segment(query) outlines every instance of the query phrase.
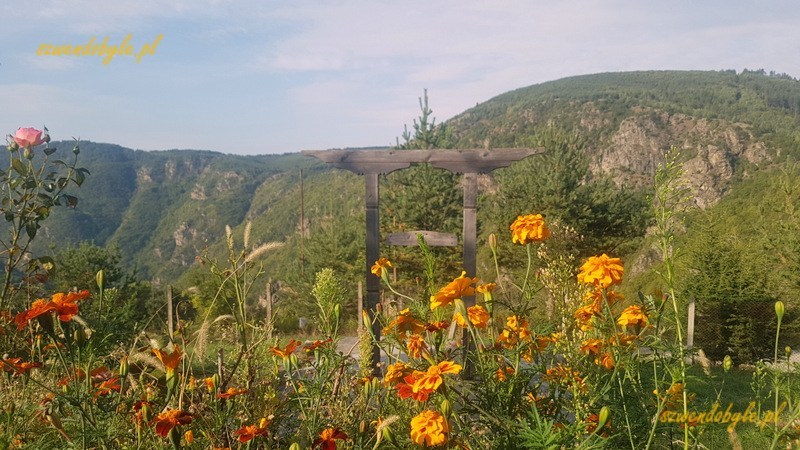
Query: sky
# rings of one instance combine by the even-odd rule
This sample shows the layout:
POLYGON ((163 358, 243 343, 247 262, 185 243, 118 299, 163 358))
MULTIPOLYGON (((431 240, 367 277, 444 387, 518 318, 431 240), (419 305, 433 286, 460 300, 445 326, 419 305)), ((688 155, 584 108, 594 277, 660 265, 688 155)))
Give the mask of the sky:
POLYGON ((0 132, 13 133, 18 128, 47 126, 54 140, 77 138, 145 150, 198 149, 245 155, 295 152, 303 150, 391 145, 420 113, 418 99, 427 88, 433 115, 441 122, 504 92, 564 77, 594 73, 645 70, 683 70, 766 69, 800 78, 800 9, 795 1, 682 0, 658 1, 588 0, 584 1, 358 0, 279 1, 241 0, 119 0, 109 1, 65 0, 1 1, 0 6, 0 132), (89 52, 104 42, 131 52, 111 57, 89 52), (87 55, 54 55, 67 46, 87 49, 87 55))

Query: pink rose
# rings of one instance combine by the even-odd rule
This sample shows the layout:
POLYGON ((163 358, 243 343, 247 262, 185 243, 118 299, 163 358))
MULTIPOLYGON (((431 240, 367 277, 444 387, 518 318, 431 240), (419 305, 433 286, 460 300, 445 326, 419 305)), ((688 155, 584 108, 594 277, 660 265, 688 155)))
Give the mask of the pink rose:
POLYGON ((34 128, 19 128, 13 138, 16 143, 21 147, 32 147, 41 144, 45 142, 42 136, 43 132, 34 128))

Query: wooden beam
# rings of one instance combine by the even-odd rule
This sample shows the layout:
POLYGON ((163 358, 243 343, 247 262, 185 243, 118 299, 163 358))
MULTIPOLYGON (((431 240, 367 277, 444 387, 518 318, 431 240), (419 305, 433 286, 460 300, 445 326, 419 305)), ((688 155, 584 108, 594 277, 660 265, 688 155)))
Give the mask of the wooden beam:
POLYGON ((425 231, 420 230, 414 231, 392 233, 386 236, 384 240, 390 245, 401 246, 416 246, 419 244, 417 236, 422 235, 426 245, 431 246, 447 246, 454 247, 458 245, 458 238, 455 234, 431 231, 425 231))
MULTIPOLYGON (((380 341, 381 331, 380 321, 374 320, 380 301, 380 279, 371 274, 371 266, 380 258, 380 230, 379 207, 379 181, 377 173, 366 173, 365 179, 366 233, 366 286, 367 290, 366 299, 366 307, 372 321, 372 330, 376 340, 380 341)), ((380 348, 376 343, 372 349, 372 369, 375 376, 380 375, 380 370, 377 364, 380 362, 380 348)))

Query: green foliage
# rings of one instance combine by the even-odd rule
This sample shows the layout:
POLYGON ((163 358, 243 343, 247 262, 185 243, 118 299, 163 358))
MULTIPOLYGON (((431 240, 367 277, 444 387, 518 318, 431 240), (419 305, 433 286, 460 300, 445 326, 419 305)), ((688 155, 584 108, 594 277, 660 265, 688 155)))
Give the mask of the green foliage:
POLYGON ((317 327, 324 337, 335 339, 339 331, 341 315, 344 306, 348 301, 347 292, 340 280, 331 268, 326 268, 316 273, 316 280, 311 292, 316 300, 318 311, 318 320, 317 327))

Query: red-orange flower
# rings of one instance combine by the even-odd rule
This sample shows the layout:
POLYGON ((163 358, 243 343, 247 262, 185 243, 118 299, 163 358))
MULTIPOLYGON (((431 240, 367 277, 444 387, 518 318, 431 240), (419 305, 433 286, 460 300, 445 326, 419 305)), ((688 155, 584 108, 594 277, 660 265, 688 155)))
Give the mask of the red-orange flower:
POLYGON ((612 258, 605 254, 589 257, 581 267, 581 271, 577 277, 578 282, 595 286, 599 288, 606 288, 613 285, 621 283, 624 270, 620 258, 612 258))
POLYGON ((235 430, 232 434, 240 443, 245 443, 259 436, 266 436, 268 433, 268 427, 270 422, 265 418, 261 418, 259 425, 247 425, 243 426, 239 429, 235 430))
POLYGON ((435 294, 430 297, 430 309, 434 310, 439 307, 449 305, 456 299, 475 295, 475 289, 472 285, 478 282, 478 278, 466 278, 466 271, 462 271, 462 274, 440 290, 435 294))
POLYGON ((399 313, 397 317, 384 328, 383 333, 387 334, 395 332, 400 340, 405 340, 408 334, 416 334, 420 333, 426 329, 425 324, 411 314, 410 309, 406 308, 399 313))
POLYGON ((282 357, 283 358, 289 358, 294 351, 301 345, 300 341, 292 339, 287 345, 287 346, 283 348, 277 347, 270 347, 270 351, 273 355, 282 357))
POLYGON ((119 377, 114 377, 103 381, 96 385, 96 390, 94 394, 94 398, 101 396, 107 395, 114 391, 119 392, 121 388, 120 381, 119 377))
POLYGON ((7 359, 3 359, 0 363, 4 371, 14 372, 14 375, 26 374, 33 368, 37 368, 42 367, 42 364, 38 362, 31 362, 21 361, 21 358, 9 358, 7 359))
POLYGON ((159 349, 152 349, 153 352, 162 363, 164 367, 168 377, 174 374, 176 369, 180 362, 182 355, 180 347, 176 344, 174 344, 172 353, 168 353, 159 349))
POLYGON ((423 353, 427 351, 427 345, 423 337, 415 334, 410 336, 407 340, 406 343, 408 354, 410 356, 413 358, 420 358, 423 353))
POLYGON ((334 450, 337 448, 335 440, 345 440, 349 438, 344 432, 337 428, 327 428, 322 431, 317 439, 312 443, 312 449, 320 447, 323 450, 334 450))
POLYGON ((512 242, 524 245, 534 242, 542 242, 550 236, 550 232, 541 214, 529 214, 524 216, 520 216, 509 226, 512 233, 512 242))
POLYGON ((333 342, 333 338, 329 338, 324 340, 316 340, 311 343, 303 345, 303 348, 306 353, 312 353, 321 347, 333 342))
POLYGON ((151 426, 155 425, 155 432, 162 437, 166 437, 173 428, 180 425, 185 425, 192 422, 192 414, 181 410, 171 409, 157 415, 154 419, 149 422, 150 427, 151 426))
POLYGON ((247 393, 249 391, 246 389, 239 389, 231 387, 232 388, 228 388, 225 392, 219 393, 215 396, 218 398, 222 399, 226 399, 243 394, 247 393))

